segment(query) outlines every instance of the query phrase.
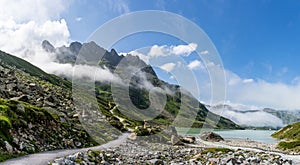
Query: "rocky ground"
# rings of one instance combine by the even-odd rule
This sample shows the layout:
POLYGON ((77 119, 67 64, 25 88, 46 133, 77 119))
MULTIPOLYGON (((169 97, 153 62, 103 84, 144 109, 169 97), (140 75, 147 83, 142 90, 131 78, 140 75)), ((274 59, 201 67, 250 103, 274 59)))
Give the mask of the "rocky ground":
MULTIPOLYGON (((5 68, 0 65, 0 115, 5 117, 9 122, 10 125, 6 132, 1 126, 0 141, 0 159, 3 154, 9 154, 13 155, 22 154, 27 154, 52 150, 72 148, 83 148, 93 146, 96 144, 82 126, 77 116, 81 115, 77 112, 73 103, 73 98, 70 89, 57 86, 30 75, 20 70, 12 68, 5 68)), ((103 143, 117 138, 117 134, 115 137, 111 135, 103 137, 103 143)), ((92 114, 95 116, 100 113, 92 114)))
POLYGON ((234 150, 223 148, 214 148, 204 147, 205 145, 201 144, 178 146, 174 146, 169 144, 153 143, 141 142, 129 140, 126 143, 120 146, 110 148, 106 150, 96 151, 89 150, 85 152, 80 152, 61 158, 56 159, 48 164, 54 165, 69 164, 140 164, 157 164, 155 165, 164 164, 206 164, 210 165, 217 164, 245 164, 243 165, 263 164, 267 165, 272 164, 294 164, 291 160, 284 159, 279 155, 262 152, 247 151, 239 149, 234 150))
MULTIPOLYGON (((267 151, 282 152, 284 152, 283 151, 276 148, 276 143, 266 143, 249 140, 243 139, 227 139, 225 140, 220 142, 220 143, 232 146, 243 147, 255 148, 267 151)), ((291 154, 293 153, 288 153, 291 154)))

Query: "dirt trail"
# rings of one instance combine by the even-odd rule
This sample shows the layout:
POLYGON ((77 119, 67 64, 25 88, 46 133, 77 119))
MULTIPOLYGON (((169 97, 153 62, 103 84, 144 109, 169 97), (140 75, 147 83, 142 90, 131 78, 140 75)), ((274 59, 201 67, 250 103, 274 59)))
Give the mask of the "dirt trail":
POLYGON ((77 152, 90 150, 101 150, 112 147, 117 146, 124 143, 126 140, 128 136, 128 133, 123 133, 118 139, 108 142, 108 143, 93 147, 79 149, 75 149, 59 150, 51 151, 40 153, 33 154, 17 158, 8 160, 8 161, 1 163, 0 164, 1 165, 47 165, 49 161, 53 160, 56 158, 65 156, 73 154, 77 152))

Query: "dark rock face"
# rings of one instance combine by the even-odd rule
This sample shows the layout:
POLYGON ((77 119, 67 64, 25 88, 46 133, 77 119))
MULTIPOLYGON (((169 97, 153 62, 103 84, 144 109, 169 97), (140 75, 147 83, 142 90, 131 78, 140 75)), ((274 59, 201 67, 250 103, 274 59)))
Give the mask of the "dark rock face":
POLYGON ((213 132, 205 132, 201 134, 200 137, 202 140, 214 142, 224 141, 224 139, 219 135, 213 132))
POLYGON ((72 42, 70 45, 70 50, 72 53, 77 55, 82 47, 82 44, 78 42, 72 42))
POLYGON ((48 52, 53 53, 55 52, 55 48, 54 47, 49 41, 45 40, 42 42, 42 46, 44 50, 48 52))
POLYGON ((113 71, 115 70, 117 66, 122 70, 128 71, 130 73, 133 71, 129 70, 127 66, 136 67, 135 73, 138 69, 142 69, 142 71, 150 74, 157 78, 157 77, 152 67, 148 65, 143 61, 136 56, 133 56, 129 54, 125 56, 119 55, 114 48, 110 52, 101 47, 92 41, 87 43, 72 42, 69 47, 65 46, 54 48, 49 41, 45 40, 42 44, 43 49, 48 52, 55 53, 57 62, 62 63, 69 63, 74 64, 75 62, 78 64, 82 63, 84 64, 95 65, 105 67, 113 71), (123 65, 118 66, 121 61, 123 65))

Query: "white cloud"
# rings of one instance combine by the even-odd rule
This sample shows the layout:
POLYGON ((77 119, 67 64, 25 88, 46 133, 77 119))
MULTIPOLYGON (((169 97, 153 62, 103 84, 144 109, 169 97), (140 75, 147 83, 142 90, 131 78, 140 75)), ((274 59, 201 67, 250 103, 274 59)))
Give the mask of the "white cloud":
MULTIPOLYGON (((176 55, 177 56, 181 55, 186 56, 190 55, 192 52, 196 50, 197 46, 197 44, 193 43, 191 43, 187 45, 173 45, 169 46, 165 45, 160 46, 156 45, 151 46, 148 52, 144 54, 139 52, 135 50, 128 53, 129 54, 134 55, 132 56, 137 56, 141 59, 146 63, 149 64, 151 59, 153 58, 157 58, 162 57, 172 56, 176 55)), ((127 53, 122 53, 122 55, 126 55, 127 53)))
POLYGON ((130 12, 130 10, 129 6, 127 2, 123 0, 108 0, 110 1, 104 0, 100 0, 101 10, 108 10, 114 12, 118 14, 124 14, 130 12))
POLYGON ((179 55, 188 56, 197 49, 197 44, 193 43, 191 43, 187 45, 179 45, 173 46, 175 45, 170 46, 164 45, 163 46, 153 45, 150 49, 148 56, 155 57, 162 56, 179 55))
POLYGON ((282 127, 283 125, 283 124, 282 120, 275 116, 271 114, 265 112, 259 111, 255 112, 251 112, 243 113, 231 111, 224 111, 222 115, 225 117, 230 119, 236 123, 240 125, 252 126, 261 127, 265 126, 278 127, 282 127))
POLYGON ((196 69, 199 68, 204 69, 204 67, 202 63, 198 60, 195 60, 193 61, 188 64, 188 68, 192 70, 192 69, 196 69))
MULTIPOLYGON (((229 70, 224 70, 219 66, 213 63, 209 63, 205 66, 212 72, 209 74, 206 72, 201 72, 201 70, 196 70, 195 76, 197 77, 199 86, 201 91, 200 99, 209 104, 218 102, 222 100, 211 100, 212 97, 219 98, 218 93, 212 93, 212 89, 222 86, 226 85, 226 100, 230 100, 231 102, 244 104, 247 105, 253 105, 261 107, 268 107, 278 109, 284 109, 291 110, 300 109, 300 104, 299 100, 300 96, 300 83, 299 78, 295 78, 291 83, 271 82, 268 82, 264 80, 251 78, 243 78, 233 72, 229 70), (217 81, 213 81, 213 85, 211 81, 212 76, 217 81), (223 78, 224 74, 226 79, 222 81, 218 79, 223 78)), ((222 92, 219 93, 222 94, 222 92)))
POLYGON ((162 69, 168 72, 172 71, 176 65, 175 63, 167 63, 159 67, 162 69))
POLYGON ((255 81, 252 79, 245 79, 244 78, 243 83, 251 83, 255 81))
POLYGON ((264 107, 250 106, 238 103, 231 103, 230 101, 226 101, 226 103, 222 102, 223 103, 218 103, 211 106, 206 107, 213 112, 229 119, 240 125, 249 126, 264 127, 262 126, 276 127, 280 127, 284 126, 282 120, 275 116, 269 113, 262 111, 264 107))
POLYGON ((132 51, 128 53, 121 53, 121 55, 127 56, 125 55, 130 54, 134 56, 137 56, 147 64, 149 64, 150 56, 145 55, 136 51, 132 51))
POLYGON ((17 23, 9 19, 10 27, 6 27, 2 26, 7 22, 0 22, 0 32, 1 30, 0 37, 1 35, 0 48, 3 50, 16 55, 20 56, 24 56, 27 51, 33 49, 37 46, 40 46, 42 41, 45 39, 47 39, 56 45, 60 45, 65 44, 69 39, 70 34, 68 30, 67 25, 64 19, 58 21, 47 21, 42 24, 37 24, 36 22, 32 21, 25 23, 21 24, 17 24, 17 23))
POLYGON ((79 17, 75 18, 76 21, 79 22, 82 20, 82 17, 79 17))
POLYGON ((164 46, 153 45, 150 49, 149 53, 148 51, 148 56, 154 57, 157 56, 166 56, 170 54, 168 49, 167 46, 164 45, 164 46))
MULTIPOLYGON (((229 70, 223 70, 220 65, 210 62, 206 63, 207 70, 205 73, 202 69, 195 69, 195 68, 203 66, 200 60, 188 61, 188 65, 181 62, 168 60, 168 62, 162 63, 158 66, 164 70, 168 71, 172 71, 176 64, 176 69, 181 67, 181 65, 187 66, 190 69, 194 69, 195 73, 196 78, 201 92, 200 99, 206 102, 206 103, 210 103, 213 95, 216 98, 224 99, 222 92, 211 92, 214 91, 219 91, 219 87, 226 85, 226 99, 232 102, 239 103, 247 105, 253 105, 261 107, 268 107, 278 109, 300 109, 300 104, 299 100, 300 96, 300 82, 299 77, 294 79, 291 84, 278 83, 268 82, 263 80, 255 79, 251 77, 243 78, 233 72, 229 70), (225 76, 226 80, 221 78, 225 76), (214 84, 211 84, 213 79, 214 84), (211 72, 209 75, 207 71, 211 72)), ((170 59, 168 56, 172 55, 173 48, 179 46, 161 46, 155 45, 150 48, 150 52, 146 55, 135 51, 129 53, 138 56, 149 64, 149 62, 152 58, 157 59, 157 57, 165 58, 166 59, 170 59)), ((181 82, 183 86, 188 86, 190 82, 181 82)), ((283 69, 283 72, 289 71, 287 69, 283 69)), ((214 102, 220 101, 219 99, 215 99, 214 102)), ((182 75, 185 73, 181 71, 182 75)))
MULTIPOLYGON (((218 75, 225 72, 226 80, 226 86, 227 84, 226 93, 226 98, 232 102, 244 104, 249 105, 254 105, 262 107, 268 107, 278 109, 287 109, 291 110, 296 109, 300 109, 300 104, 299 100, 300 96, 300 85, 299 81, 294 84, 289 84, 268 82, 264 80, 244 79, 239 76, 231 71, 227 70, 223 71, 219 68, 215 66, 213 75, 218 75)), ((209 91, 202 91, 202 95, 204 93, 209 94, 209 91)), ((222 85, 217 82, 214 86, 222 85)))
POLYGON ((37 22, 39 23, 44 22, 50 19, 59 19, 60 13, 64 11, 69 5, 69 1, 53 0, 51 0, 51 2, 47 0, 20 0, 16 1, 6 0, 1 0, 0 3, 1 8, 0 13, 0 20, 13 20, 18 23, 23 23, 31 21, 37 22))
POLYGON ((209 51, 207 50, 203 51, 201 51, 200 54, 203 55, 208 55, 209 53, 209 51))
POLYGON ((187 45, 183 45, 173 46, 171 48, 171 53, 177 55, 183 55, 187 56, 191 54, 192 52, 196 50, 198 45, 195 43, 191 43, 187 45))
POLYGON ((0 1, 0 6, 4 6, 0 12, 0 49, 7 52, 18 56, 23 58, 25 57, 31 62, 30 54, 35 50, 37 46, 40 46, 42 41, 46 39, 48 40, 56 46, 61 45, 68 43, 70 35, 67 25, 65 20, 59 18, 59 14, 65 10, 68 6, 68 2, 66 1, 63 2, 58 0, 54 0, 50 2, 46 0, 33 0, 29 1, 25 0, 20 0, 17 2, 8 0, 0 1))
MULTIPOLYGON (((51 2, 44 0, 17 0, 19 1, 1 0, 0 5, 4 7, 0 11, 0 49, 6 52, 22 58, 28 61, 49 73, 59 74, 63 73, 68 76, 72 75, 73 67, 69 64, 60 64, 55 62, 55 54, 47 53, 42 49, 41 44, 44 39, 48 40, 55 46, 60 46, 68 44, 70 40, 70 35, 66 21, 60 18, 60 14, 66 10, 69 4, 69 1, 52 0, 51 2)), ((111 76, 105 70, 101 74, 111 76)), ((90 69, 85 66, 79 66, 85 69, 90 69)), ((91 77, 91 75, 87 75, 87 77, 91 77)))

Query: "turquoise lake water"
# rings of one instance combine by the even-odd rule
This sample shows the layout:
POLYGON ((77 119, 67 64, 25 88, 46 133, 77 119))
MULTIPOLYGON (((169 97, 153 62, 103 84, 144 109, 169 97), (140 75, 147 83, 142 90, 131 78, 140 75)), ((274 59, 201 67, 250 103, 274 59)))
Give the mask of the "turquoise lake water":
MULTIPOLYGON (((231 139, 233 138, 246 139, 260 142, 269 143, 274 143, 278 141, 277 139, 271 137, 271 133, 272 134, 276 131, 272 130, 214 130, 212 131, 220 135, 224 138, 226 139, 230 138, 231 139)), ((185 128, 176 128, 179 134, 197 135, 199 135, 200 131, 202 132, 205 131, 200 129, 194 128, 189 129, 185 128)))

